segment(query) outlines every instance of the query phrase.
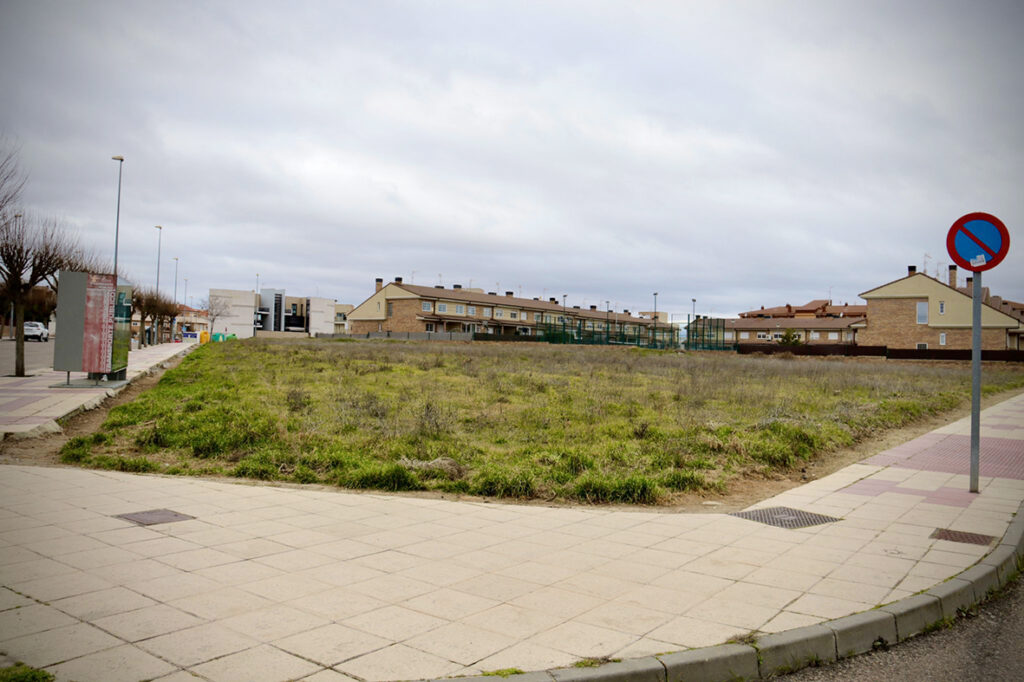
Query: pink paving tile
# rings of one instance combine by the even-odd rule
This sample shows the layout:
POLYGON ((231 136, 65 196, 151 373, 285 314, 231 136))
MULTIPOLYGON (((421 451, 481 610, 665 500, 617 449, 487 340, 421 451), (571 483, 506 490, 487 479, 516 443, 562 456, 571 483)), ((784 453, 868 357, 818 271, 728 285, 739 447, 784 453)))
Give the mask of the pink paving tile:
MULTIPOLYGON (((952 434, 936 434, 932 433, 918 438, 902 446, 885 451, 863 461, 867 464, 957 474, 970 474, 970 437, 952 434)), ((1024 440, 984 437, 979 442, 980 476, 1024 480, 1024 440)))
POLYGON ((968 507, 977 496, 964 490, 945 487, 935 490, 922 490, 899 486, 898 482, 875 479, 864 479, 840 490, 840 492, 874 497, 886 493, 906 494, 924 497, 926 503, 963 507, 968 507))

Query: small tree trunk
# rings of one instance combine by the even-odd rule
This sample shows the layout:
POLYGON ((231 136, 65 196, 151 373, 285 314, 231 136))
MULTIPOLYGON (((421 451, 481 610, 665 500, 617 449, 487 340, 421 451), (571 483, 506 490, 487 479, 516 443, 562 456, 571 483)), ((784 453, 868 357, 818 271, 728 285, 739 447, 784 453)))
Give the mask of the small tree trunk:
POLYGON ((24 302, 15 302, 15 332, 16 343, 15 372, 15 376, 20 377, 25 377, 25 349, 24 326, 24 317, 25 309, 24 302))

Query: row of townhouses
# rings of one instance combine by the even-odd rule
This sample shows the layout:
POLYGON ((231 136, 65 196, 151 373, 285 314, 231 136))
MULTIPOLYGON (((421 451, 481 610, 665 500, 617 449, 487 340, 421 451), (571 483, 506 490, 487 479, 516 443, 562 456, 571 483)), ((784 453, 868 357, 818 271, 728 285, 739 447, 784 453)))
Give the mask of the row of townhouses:
MULTIPOLYGON (((359 305, 338 304, 330 299, 286 296, 284 290, 241 291, 218 289, 210 290, 210 330, 243 338, 301 332, 312 336, 334 334, 431 336, 452 333, 521 337, 546 336, 569 333, 574 337, 603 334, 606 339, 625 338, 671 346, 679 337, 678 330, 663 313, 602 310, 597 307, 565 306, 565 300, 529 298, 474 288, 412 285, 397 276, 391 282, 376 278, 373 293, 359 305)), ((785 305, 742 312, 736 319, 690 321, 685 336, 709 347, 729 347, 739 344, 773 344, 788 336, 806 344, 836 344, 926 349, 931 348, 965 349, 971 347, 972 278, 968 277, 966 287, 958 287, 956 265, 951 265, 947 282, 909 268, 906 276, 860 294, 864 305, 838 305, 821 298, 800 306, 785 305)), ((983 289, 982 347, 993 350, 1024 349, 1024 303, 1003 300, 983 289)))

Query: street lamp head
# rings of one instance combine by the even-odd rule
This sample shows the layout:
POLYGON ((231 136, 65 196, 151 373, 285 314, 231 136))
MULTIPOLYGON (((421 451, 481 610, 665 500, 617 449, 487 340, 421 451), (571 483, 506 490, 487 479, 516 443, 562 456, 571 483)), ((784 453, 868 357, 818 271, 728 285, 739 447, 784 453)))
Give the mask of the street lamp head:
POLYGON ((156 229, 162 230, 162 226, 158 225, 155 226, 155 230, 156 229))
POLYGON ((111 157, 112 159, 117 161, 122 162, 124 161, 124 157, 120 155, 116 155, 111 157))

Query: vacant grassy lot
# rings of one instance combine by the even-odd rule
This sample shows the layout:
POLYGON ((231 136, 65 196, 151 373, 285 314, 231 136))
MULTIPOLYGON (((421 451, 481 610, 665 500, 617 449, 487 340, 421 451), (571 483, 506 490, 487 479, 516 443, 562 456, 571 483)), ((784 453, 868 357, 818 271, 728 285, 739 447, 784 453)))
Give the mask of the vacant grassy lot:
MULTIPOLYGON (((163 376, 156 388, 112 410, 98 433, 70 440, 62 451, 62 461, 123 470, 191 474, 217 474, 387 490, 424 489, 507 497, 651 503, 670 498, 673 491, 723 490, 736 476, 789 468, 829 450, 964 404, 970 395, 969 367, 845 360, 740 357, 729 353, 691 355, 623 348, 549 346, 542 344, 467 344, 253 340, 205 345, 163 376)), ((1021 367, 985 368, 986 392, 1024 386, 1021 367)))

